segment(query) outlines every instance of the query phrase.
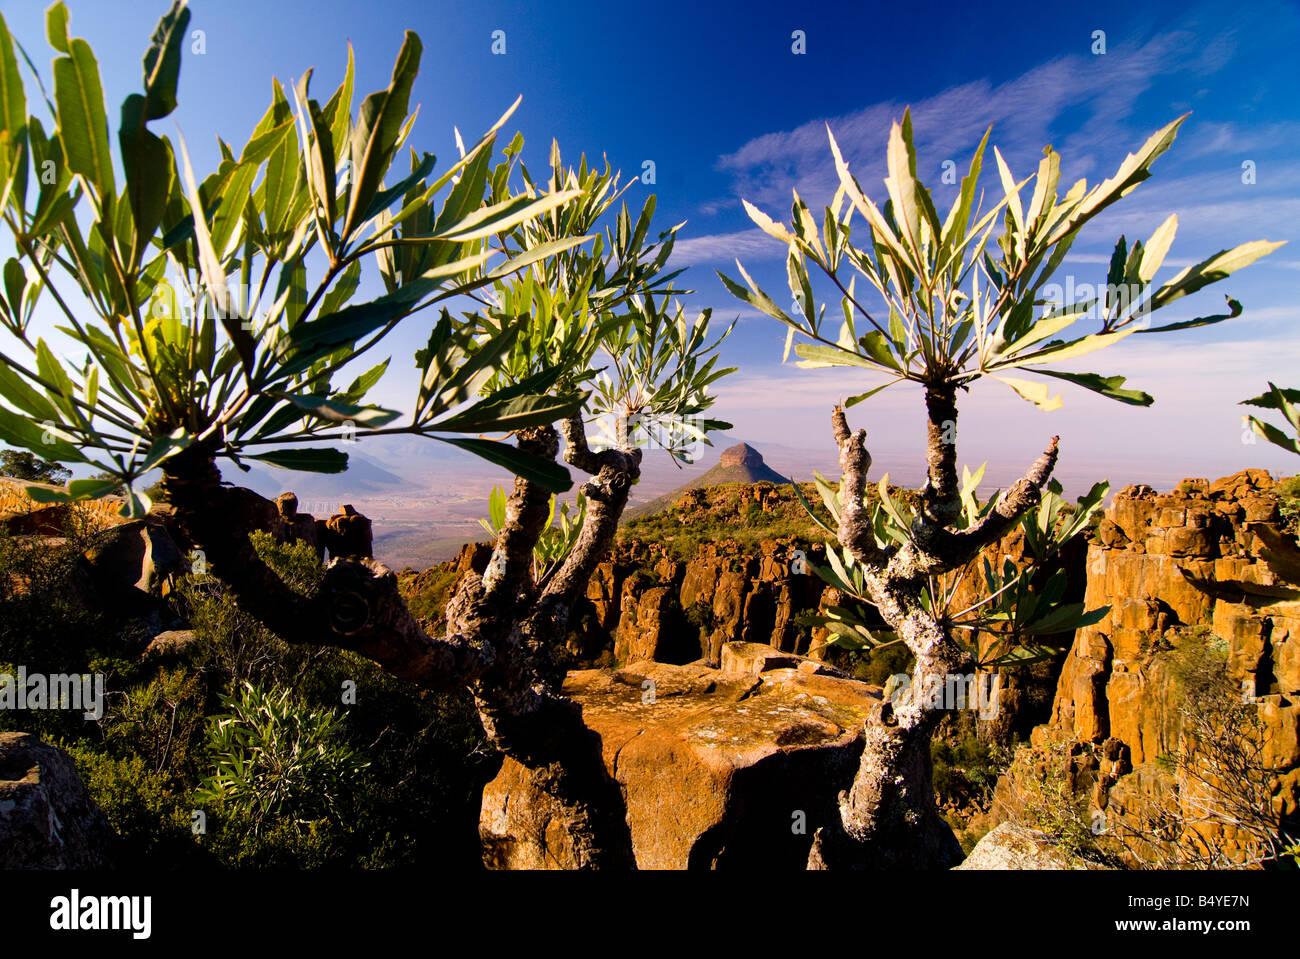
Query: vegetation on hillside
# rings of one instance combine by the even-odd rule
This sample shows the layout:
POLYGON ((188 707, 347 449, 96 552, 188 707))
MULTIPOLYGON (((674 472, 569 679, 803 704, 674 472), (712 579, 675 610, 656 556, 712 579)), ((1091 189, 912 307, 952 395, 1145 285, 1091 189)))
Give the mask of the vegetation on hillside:
MULTIPOLYGON (((116 854, 120 865, 166 870, 204 864, 217 867, 370 868, 419 865, 453 869, 479 868, 476 822, 479 789, 495 769, 472 705, 463 693, 425 693, 394 679, 365 658, 340 650, 309 650, 286 643, 239 609, 228 589, 208 574, 181 578, 161 615, 189 621, 194 639, 175 652, 145 656, 154 620, 125 619, 85 607, 75 587, 83 550, 92 538, 84 527, 69 526, 66 542, 0 536, 0 616, 0 672, 97 673, 106 676, 106 710, 97 722, 65 709, 0 713, 0 730, 26 730, 70 751, 88 789, 122 839, 116 854)), ((256 537, 259 554, 289 581, 307 589, 324 574, 314 551, 303 545, 277 545, 264 535, 256 537)))

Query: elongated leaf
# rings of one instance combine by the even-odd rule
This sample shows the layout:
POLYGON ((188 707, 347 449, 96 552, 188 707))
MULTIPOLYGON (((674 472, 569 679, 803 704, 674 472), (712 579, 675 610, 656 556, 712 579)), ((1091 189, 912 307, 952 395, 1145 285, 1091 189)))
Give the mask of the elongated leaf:
POLYGON ((1038 369, 1033 372, 1066 380, 1113 399, 1130 405, 1149 406, 1155 401, 1152 396, 1142 391, 1122 388, 1127 379, 1122 376, 1104 377, 1098 374, 1087 373, 1083 374, 1038 369))
POLYGON ((1222 251, 1197 264, 1187 267, 1160 288, 1151 299, 1149 308, 1153 311, 1223 278, 1281 247, 1286 241, 1257 240, 1242 244, 1230 250, 1222 251))
POLYGON ((1293 403, 1300 402, 1300 389, 1285 388, 1281 389, 1275 387, 1268 392, 1247 400, 1241 401, 1241 405, 1249 405, 1266 409, 1282 410, 1283 406, 1282 400, 1293 403))
POLYGON ((4 18, 0 15, 0 124, 14 136, 26 125, 28 119, 24 89, 14 48, 13 40, 4 18))
POLYGON ((254 365, 256 345, 250 332, 244 329, 242 319, 237 316, 231 304, 221 259, 216 252, 202 212, 199 190, 196 184, 184 138, 178 133, 183 163, 183 171, 188 190, 188 198, 194 221, 194 234, 200 253, 200 271, 209 295, 216 304, 222 324, 235 347, 246 371, 251 371, 254 365))
POLYGON ((55 59, 53 68, 60 134, 68 165, 72 172, 84 175, 98 189, 100 196, 110 202, 116 191, 108 140, 108 129, 98 65, 90 46, 81 37, 69 40, 67 55, 55 59))
POLYGON ((423 48, 419 37, 408 29, 394 66, 388 89, 367 96, 360 106, 350 145, 353 179, 341 236, 346 239, 361 225, 363 213, 368 209, 391 162, 393 150, 408 110, 410 91, 419 68, 423 48))
POLYGON ((1060 408, 1064 404, 1059 393, 1053 398, 1047 384, 1017 378, 1000 376, 992 376, 1010 387, 1023 398, 1033 403, 1042 409, 1048 411, 1060 408))
POLYGON ((83 501, 92 500, 115 494, 120 484, 116 479, 105 480, 89 479, 75 479, 68 483, 68 493, 73 501, 83 501))
POLYGON ((455 223, 448 229, 433 238, 465 242, 486 238, 508 230, 517 225, 551 210, 582 194, 583 190, 560 190, 535 198, 520 196, 477 210, 455 223))
POLYGON ((1229 313, 1194 318, 1190 320, 1163 325, 1158 327, 1144 328, 1136 331, 1142 333, 1165 332, 1198 327, 1217 323, 1240 316, 1243 310, 1241 303, 1229 297, 1225 297, 1229 307, 1229 313))
POLYGON ((1145 246, 1138 271, 1140 282, 1149 283, 1162 265, 1175 236, 1178 223, 1177 214, 1171 214, 1154 233, 1145 246))
POLYGON ((852 366, 875 370, 884 369, 897 369, 897 366, 887 366, 877 361, 863 356, 853 351, 817 344, 797 343, 794 347, 795 354, 803 359, 798 365, 804 368, 816 368, 834 366, 852 366))
POLYGON ((151 38, 152 42, 143 59, 144 77, 147 105, 144 112, 146 120, 156 120, 168 115, 176 108, 176 89, 181 60, 181 45, 186 36, 186 29, 190 20, 191 13, 182 0, 173 0, 171 8, 160 20, 151 38))
POLYGON ((287 449, 252 455, 246 458, 262 461, 281 468, 298 471, 322 473, 340 473, 347 469, 348 455, 333 448, 305 449, 287 449))
POLYGON ((353 422, 358 425, 368 428, 376 428, 393 421, 401 415, 400 411, 385 409, 377 407, 365 407, 326 397, 309 395, 294 395, 282 393, 274 393, 273 395, 288 401, 298 408, 322 420, 333 423, 353 422))
POLYGON ((434 438, 466 450, 491 462, 503 466, 521 477, 535 483, 543 489, 557 494, 567 492, 573 485, 568 471, 557 463, 524 452, 509 443, 473 438, 439 436, 434 438))

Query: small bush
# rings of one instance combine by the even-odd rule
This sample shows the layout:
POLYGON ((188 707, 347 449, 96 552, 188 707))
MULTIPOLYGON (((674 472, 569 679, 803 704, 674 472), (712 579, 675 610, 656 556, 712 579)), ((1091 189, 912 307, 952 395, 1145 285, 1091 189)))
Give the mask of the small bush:
POLYGON ((300 827, 320 818, 341 822, 341 811, 351 786, 369 764, 344 742, 342 715, 338 711, 305 707, 292 699, 288 689, 276 693, 246 682, 238 693, 224 702, 230 713, 210 719, 206 746, 216 768, 195 793, 196 799, 247 820, 258 835, 269 818, 300 827))

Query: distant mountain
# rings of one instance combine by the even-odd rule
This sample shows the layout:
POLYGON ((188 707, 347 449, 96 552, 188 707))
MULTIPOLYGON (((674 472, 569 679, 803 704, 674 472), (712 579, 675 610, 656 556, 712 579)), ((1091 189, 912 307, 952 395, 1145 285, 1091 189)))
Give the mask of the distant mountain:
POLYGON ((789 484, 791 480, 766 465, 761 454, 749 444, 742 442, 723 451, 717 465, 677 489, 646 503, 626 510, 624 516, 630 519, 660 511, 673 504, 686 490, 735 483, 751 484, 765 482, 776 484, 789 484))

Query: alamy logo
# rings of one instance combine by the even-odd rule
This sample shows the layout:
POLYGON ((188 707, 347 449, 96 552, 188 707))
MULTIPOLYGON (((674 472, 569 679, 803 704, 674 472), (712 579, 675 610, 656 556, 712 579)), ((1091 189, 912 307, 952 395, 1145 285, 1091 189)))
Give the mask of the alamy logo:
POLYGON ((19 666, 16 674, 0 673, 0 710, 67 710, 82 711, 87 720, 99 720, 104 715, 104 674, 60 674, 28 673, 26 666, 19 666))
POLYGON ((131 931, 134 939, 149 939, 151 934, 151 896, 83 896, 74 887, 68 896, 56 896, 51 901, 50 928, 57 931, 79 931, 84 930, 113 931, 122 930, 131 931))
POLYGON ((916 695, 920 704, 929 709, 969 709, 978 711, 980 719, 990 720, 996 717, 999 707, 1000 675, 996 673, 949 674, 945 676, 927 675, 923 683, 914 690, 910 674, 900 673, 891 676, 885 688, 887 697, 896 709, 916 695))

